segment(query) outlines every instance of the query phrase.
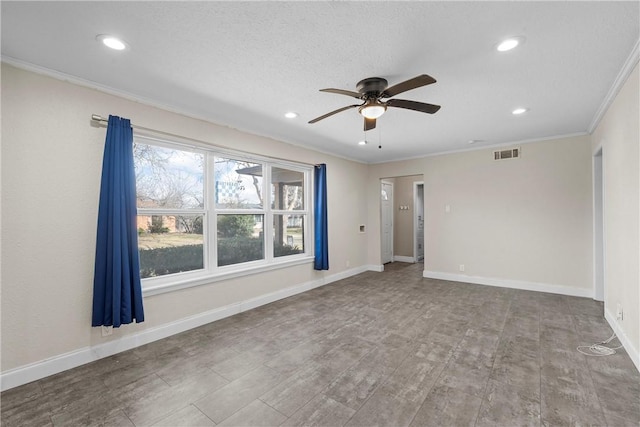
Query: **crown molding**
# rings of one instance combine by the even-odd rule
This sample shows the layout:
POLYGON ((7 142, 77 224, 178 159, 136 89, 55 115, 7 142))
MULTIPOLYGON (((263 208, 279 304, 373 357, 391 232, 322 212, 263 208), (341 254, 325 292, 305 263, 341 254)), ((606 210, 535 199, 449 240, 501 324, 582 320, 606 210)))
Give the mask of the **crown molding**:
POLYGON ((640 38, 635 44, 631 52, 627 58, 622 68, 618 74, 607 94, 595 114, 587 130, 589 134, 593 133, 608 109, 613 102, 617 95, 639 61, 640 59, 640 38))
POLYGON ((189 111, 186 109, 163 103, 125 91, 120 90, 88 80, 44 67, 8 56, 4 55, 0 55, 0 61, 14 67, 91 89, 151 107, 156 108, 190 118, 199 120, 219 126, 262 137, 311 151, 324 154, 333 157, 361 164, 368 164, 365 161, 353 158, 316 147, 303 144, 277 136, 273 136, 220 122, 210 117, 189 111))
POLYGON ((565 139, 589 135, 589 133, 585 131, 581 132, 578 132, 540 137, 521 140, 513 140, 513 141, 484 145, 479 145, 471 147, 445 151, 411 157, 400 158, 395 160, 390 160, 378 162, 374 162, 368 163, 372 165, 397 162, 423 159, 428 158, 462 153, 499 148, 522 145, 524 144, 535 143, 553 140, 565 139))

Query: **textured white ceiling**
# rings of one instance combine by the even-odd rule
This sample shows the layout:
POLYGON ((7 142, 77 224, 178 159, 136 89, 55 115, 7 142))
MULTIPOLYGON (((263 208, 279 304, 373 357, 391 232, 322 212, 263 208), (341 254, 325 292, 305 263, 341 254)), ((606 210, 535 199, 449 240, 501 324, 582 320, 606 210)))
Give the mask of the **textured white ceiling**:
MULTIPOLYGON (((626 2, 180 2, 2 2, 2 56, 4 61, 41 67, 72 76, 217 123, 366 162, 378 162, 469 149, 468 140, 482 140, 472 147, 500 144, 587 132, 611 87, 639 40, 639 1, 626 2), (386 78, 391 85, 424 73, 434 76, 438 83, 401 94, 397 97, 442 105, 442 109, 434 115, 390 108, 378 121, 378 127, 365 135, 370 144, 358 147, 357 142, 365 137, 362 118, 354 108, 311 125, 306 122, 327 112, 354 103, 352 98, 317 91, 329 87, 353 90, 360 79, 375 76, 386 78), (95 40, 96 35, 106 33, 120 36, 132 46, 125 52, 109 51, 95 40), (512 52, 498 53, 494 45, 502 39, 514 35, 527 37, 525 44, 512 52), (528 114, 516 117, 509 114, 517 105, 531 108, 528 114), (296 111, 300 116, 295 120, 284 119, 285 111, 296 111)), ((95 111, 99 114, 118 114, 111 111, 95 111)))

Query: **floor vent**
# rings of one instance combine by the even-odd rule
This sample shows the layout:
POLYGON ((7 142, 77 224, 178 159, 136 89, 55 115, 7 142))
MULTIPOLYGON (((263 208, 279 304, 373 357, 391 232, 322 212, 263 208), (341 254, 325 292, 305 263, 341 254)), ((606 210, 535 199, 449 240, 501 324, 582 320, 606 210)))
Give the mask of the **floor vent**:
POLYGON ((514 149, 500 150, 494 151, 494 160, 511 159, 519 158, 521 154, 520 149, 518 148, 512 148, 514 149))

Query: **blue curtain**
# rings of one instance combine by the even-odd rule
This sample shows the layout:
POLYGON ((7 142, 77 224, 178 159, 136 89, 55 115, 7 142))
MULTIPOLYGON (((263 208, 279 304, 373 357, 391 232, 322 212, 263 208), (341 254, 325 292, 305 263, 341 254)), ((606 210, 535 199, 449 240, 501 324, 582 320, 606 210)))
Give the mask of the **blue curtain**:
POLYGON ((315 246, 315 256, 314 269, 319 270, 329 270, 329 264, 328 250, 327 197, 326 170, 326 164, 315 165, 314 188, 314 220, 315 228, 314 232, 315 246))
POLYGON ((135 175, 133 159, 133 134, 130 121, 116 116, 109 116, 104 152, 99 204, 94 282, 92 326, 109 326, 118 327, 122 324, 144 321, 137 240, 135 175))

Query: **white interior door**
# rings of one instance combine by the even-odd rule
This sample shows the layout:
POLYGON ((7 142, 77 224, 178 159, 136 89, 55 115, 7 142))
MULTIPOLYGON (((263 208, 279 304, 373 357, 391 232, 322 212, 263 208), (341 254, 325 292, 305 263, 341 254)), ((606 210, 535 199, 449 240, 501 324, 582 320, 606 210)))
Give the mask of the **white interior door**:
POLYGON ((414 206, 415 216, 414 220, 415 240, 414 257, 417 262, 424 260, 424 184, 416 182, 414 189, 414 206))
POLYGON ((393 261, 393 184, 388 182, 381 182, 381 253, 382 263, 385 264, 393 261))

